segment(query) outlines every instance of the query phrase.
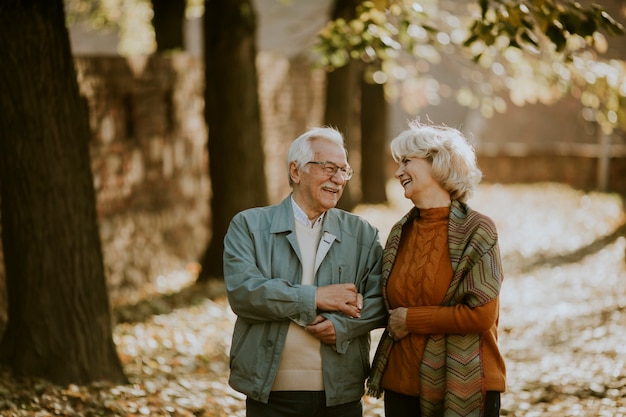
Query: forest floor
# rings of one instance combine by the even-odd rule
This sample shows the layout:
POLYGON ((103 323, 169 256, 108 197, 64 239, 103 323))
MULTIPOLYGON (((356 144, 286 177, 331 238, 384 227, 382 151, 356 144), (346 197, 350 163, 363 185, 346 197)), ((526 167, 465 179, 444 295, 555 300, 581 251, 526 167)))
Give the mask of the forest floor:
MULTIPOLYGON (((534 417, 573 416, 626 416, 626 217, 622 199, 614 194, 584 193, 556 183, 531 185, 483 185, 469 202, 471 206, 493 218, 498 228, 505 272, 505 280, 501 295, 500 342, 507 366, 507 392, 502 395, 502 415, 534 417)), ((13 377, 7 370, 0 369, 0 416, 21 416, 244 416, 244 397, 228 386, 228 352, 235 318, 224 296, 223 284, 191 285, 194 275, 191 268, 161 278, 168 294, 149 298, 139 304, 115 309, 114 339, 129 382, 125 385, 99 384, 58 386, 43 380, 13 377)), ((409 207, 394 185, 390 186, 391 204, 382 206, 362 206, 355 211, 379 227, 384 241, 391 226, 409 207)), ((365 417, 383 416, 383 401, 364 396, 365 417)), ((380 334, 377 330, 373 335, 373 348, 380 334)))

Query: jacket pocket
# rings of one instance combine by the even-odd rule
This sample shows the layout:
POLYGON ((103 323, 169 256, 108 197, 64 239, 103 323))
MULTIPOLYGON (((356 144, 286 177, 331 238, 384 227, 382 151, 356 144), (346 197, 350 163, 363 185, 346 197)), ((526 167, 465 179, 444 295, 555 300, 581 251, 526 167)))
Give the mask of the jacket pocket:
POLYGON ((338 266, 339 273, 338 271, 339 276, 338 277, 338 283, 351 283, 356 285, 356 281, 355 278, 351 272, 351 268, 347 265, 343 264, 338 266))
POLYGON ((241 352, 244 343, 250 331, 251 326, 244 323, 240 321, 236 323, 233 332, 231 349, 230 350, 230 364, 232 368, 234 361, 241 352))

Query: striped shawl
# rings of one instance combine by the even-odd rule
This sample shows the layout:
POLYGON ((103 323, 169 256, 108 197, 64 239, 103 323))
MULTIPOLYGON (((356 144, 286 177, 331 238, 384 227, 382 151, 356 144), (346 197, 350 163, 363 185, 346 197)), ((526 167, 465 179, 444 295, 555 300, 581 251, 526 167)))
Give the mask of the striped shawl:
MULTIPOLYGON (((426 343, 420 373, 420 402, 423 416, 480 416, 484 403, 484 373, 482 362, 479 334, 442 334, 430 336, 426 343)), ((496 229, 492 220, 458 201, 452 201, 448 226, 448 241, 453 278, 441 305, 448 306, 463 304, 474 307, 488 303, 498 297, 503 277, 496 229)), ((419 216, 419 209, 414 208, 394 225, 388 237, 383 257, 382 285, 386 308, 390 309, 386 291, 386 285, 396 257, 404 225, 419 216)), ((394 341, 385 329, 375 355, 368 384, 368 395, 378 397, 382 394, 381 379, 394 341)))

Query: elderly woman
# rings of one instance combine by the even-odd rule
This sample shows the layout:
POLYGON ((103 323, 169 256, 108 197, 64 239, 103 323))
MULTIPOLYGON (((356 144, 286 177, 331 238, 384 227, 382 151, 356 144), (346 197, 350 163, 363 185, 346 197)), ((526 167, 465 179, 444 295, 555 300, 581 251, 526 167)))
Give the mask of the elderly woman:
POLYGON ((499 315, 499 296, 503 275, 495 225, 490 218, 470 208, 466 201, 482 178, 473 149, 457 129, 412 122, 408 128, 391 142, 391 153, 398 166, 395 176, 404 190, 404 194, 415 206, 391 230, 384 252, 382 284, 386 305, 390 313, 388 325, 379 344, 368 383, 370 395, 379 396, 384 392, 386 417, 423 416, 499 416, 500 395, 505 389, 505 365, 497 343, 497 331, 499 315))

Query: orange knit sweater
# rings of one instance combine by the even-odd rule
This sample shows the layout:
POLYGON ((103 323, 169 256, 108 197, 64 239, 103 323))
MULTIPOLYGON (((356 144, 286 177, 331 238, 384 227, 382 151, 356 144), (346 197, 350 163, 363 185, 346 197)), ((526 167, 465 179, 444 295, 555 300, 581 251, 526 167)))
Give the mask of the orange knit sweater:
POLYGON ((453 273, 448 250, 447 228, 450 208, 420 209, 420 216, 406 226, 407 230, 403 233, 397 256, 387 284, 386 291, 391 308, 408 307, 407 326, 411 333, 394 344, 382 381, 382 386, 386 389, 412 396, 419 396, 419 370, 426 341, 429 334, 457 334, 480 333, 485 383, 485 390, 503 392, 505 388, 505 365, 497 345, 497 329, 499 314, 499 300, 497 299, 473 309, 464 305, 445 307, 440 306, 450 284, 453 273))

